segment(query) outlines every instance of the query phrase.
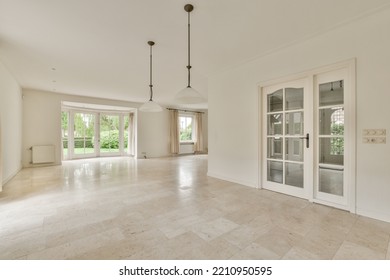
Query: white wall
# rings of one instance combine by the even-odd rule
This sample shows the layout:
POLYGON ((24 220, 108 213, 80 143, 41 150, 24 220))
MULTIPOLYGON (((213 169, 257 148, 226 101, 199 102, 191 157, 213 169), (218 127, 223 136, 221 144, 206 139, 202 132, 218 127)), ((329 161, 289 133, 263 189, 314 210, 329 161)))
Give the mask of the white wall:
POLYGON ((362 129, 367 128, 385 128, 390 135, 390 87, 389 83, 390 63, 390 38, 389 34, 390 18, 390 10, 387 9, 365 18, 360 19, 321 35, 244 64, 234 67, 209 78, 209 175, 241 183, 250 186, 258 186, 258 131, 258 83, 290 75, 353 58, 357 60, 357 173, 357 212, 363 215, 390 221, 390 155, 389 138, 386 145, 362 144, 362 129))
POLYGON ((22 124, 22 101, 21 90, 17 82, 3 65, 0 61, 0 190, 1 192, 2 185, 12 178, 21 168, 22 124))
POLYGON ((169 140, 170 135, 169 126, 169 110, 164 110, 158 113, 154 113, 138 112, 138 158, 143 158, 145 155, 147 158, 154 157, 161 157, 170 155, 169 140))

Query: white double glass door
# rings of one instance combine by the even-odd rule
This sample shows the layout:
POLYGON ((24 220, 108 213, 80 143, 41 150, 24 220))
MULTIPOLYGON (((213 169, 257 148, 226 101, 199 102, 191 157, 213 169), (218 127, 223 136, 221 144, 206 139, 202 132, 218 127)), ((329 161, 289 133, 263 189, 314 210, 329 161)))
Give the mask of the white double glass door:
POLYGON ((354 111, 350 103, 354 103, 349 72, 347 68, 306 76, 308 77, 289 82, 273 84, 262 88, 262 139, 261 184, 263 188, 302 198, 347 210, 351 210, 354 188, 354 134, 354 111))
POLYGON ((134 155, 135 147, 135 128, 134 113, 116 113, 90 112, 76 111, 71 110, 62 112, 62 131, 63 159, 72 159, 105 156, 134 155))

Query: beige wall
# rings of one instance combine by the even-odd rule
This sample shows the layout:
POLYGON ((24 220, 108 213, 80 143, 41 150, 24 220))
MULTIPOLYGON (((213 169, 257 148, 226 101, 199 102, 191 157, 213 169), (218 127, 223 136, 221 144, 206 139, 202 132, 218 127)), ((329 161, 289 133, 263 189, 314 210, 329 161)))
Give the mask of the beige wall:
POLYGON ((353 58, 356 58, 357 66, 357 140, 357 170, 356 174, 357 186, 357 213, 383 220, 390 221, 390 174, 389 170, 390 154, 389 138, 386 145, 362 144, 362 130, 366 128, 383 128, 390 132, 390 99, 389 88, 390 58, 390 38, 389 34, 390 18, 390 10, 387 9, 315 37, 244 64, 232 68, 209 78, 209 175, 241 183, 250 186, 259 186, 259 170, 258 147, 259 143, 258 102, 258 83, 291 75, 353 58))
POLYGON ((21 90, 17 82, 0 61, 0 191, 3 184, 4 184, 14 176, 21 168, 21 152, 22 130, 22 101, 21 90))

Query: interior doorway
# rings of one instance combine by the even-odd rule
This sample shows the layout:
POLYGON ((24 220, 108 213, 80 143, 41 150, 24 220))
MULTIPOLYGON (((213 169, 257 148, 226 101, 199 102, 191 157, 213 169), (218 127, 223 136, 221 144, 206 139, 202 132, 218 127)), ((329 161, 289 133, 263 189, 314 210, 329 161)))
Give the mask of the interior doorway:
POLYGON ((320 69, 294 77, 288 77, 284 80, 273 81, 261 86, 261 137, 260 186, 267 189, 307 199, 312 201, 355 212, 355 148, 356 144, 355 111, 355 64, 353 60, 347 62, 320 69))

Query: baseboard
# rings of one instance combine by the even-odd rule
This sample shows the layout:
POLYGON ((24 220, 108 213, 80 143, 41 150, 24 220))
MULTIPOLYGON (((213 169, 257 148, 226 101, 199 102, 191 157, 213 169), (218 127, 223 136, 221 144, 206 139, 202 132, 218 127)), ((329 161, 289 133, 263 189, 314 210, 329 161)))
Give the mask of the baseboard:
POLYGON ((357 208, 356 214, 367 217, 387 222, 390 222, 390 214, 381 212, 357 208))
POLYGON ((255 188, 259 187, 257 185, 257 183, 248 181, 240 180, 238 180, 234 178, 227 176, 226 176, 212 172, 208 172, 207 175, 207 176, 219 179, 230 182, 235 183, 249 187, 255 188))
POLYGON ((18 174, 23 168, 21 165, 18 169, 9 176, 3 180, 2 185, 3 187, 18 174))

